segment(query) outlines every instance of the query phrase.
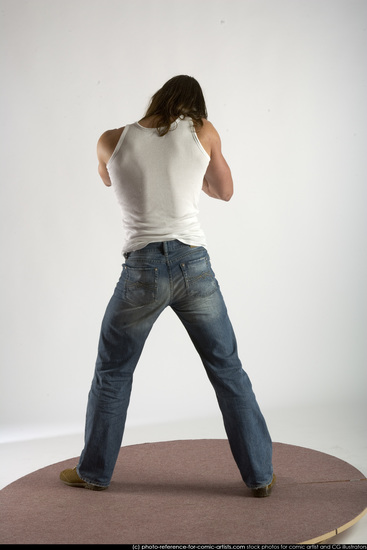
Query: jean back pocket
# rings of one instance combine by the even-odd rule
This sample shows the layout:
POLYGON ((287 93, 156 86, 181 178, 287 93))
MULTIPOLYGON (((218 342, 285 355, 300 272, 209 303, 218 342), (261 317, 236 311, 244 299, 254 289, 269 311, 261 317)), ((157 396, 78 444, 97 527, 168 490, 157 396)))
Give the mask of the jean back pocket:
POLYGON ((189 296, 194 297, 206 297, 211 295, 217 290, 218 286, 215 276, 210 264, 210 260, 208 256, 197 259, 188 261, 180 264, 185 282, 186 290, 189 296))
POLYGON ((124 300, 134 306, 145 306, 154 303, 157 297, 158 269, 149 267, 131 267, 124 264, 121 280, 122 278, 123 286, 122 291, 124 300))

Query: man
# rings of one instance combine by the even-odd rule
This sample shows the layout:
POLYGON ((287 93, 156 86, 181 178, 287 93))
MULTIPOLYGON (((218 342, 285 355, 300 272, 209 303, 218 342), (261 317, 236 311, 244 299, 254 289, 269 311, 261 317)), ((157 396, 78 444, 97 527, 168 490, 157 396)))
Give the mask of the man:
POLYGON ((125 259, 121 276, 106 310, 102 325, 95 371, 88 399, 84 447, 77 468, 62 471, 60 479, 68 485, 96 490, 105 489, 109 486, 121 445, 130 397, 133 374, 146 340, 155 321, 164 309, 169 305, 181 320, 198 352, 215 391, 233 456, 244 481, 257 497, 269 496, 275 482, 272 465, 272 442, 249 380, 238 357, 236 340, 218 284, 211 267, 204 234, 198 220, 198 206, 201 189, 211 197, 227 201, 233 196, 233 184, 230 169, 222 154, 219 135, 207 118, 206 105, 200 85, 193 77, 181 75, 169 80, 153 97, 145 115, 139 122, 103 133, 98 143, 99 174, 106 186, 112 186, 122 210, 126 237, 123 250, 125 259))

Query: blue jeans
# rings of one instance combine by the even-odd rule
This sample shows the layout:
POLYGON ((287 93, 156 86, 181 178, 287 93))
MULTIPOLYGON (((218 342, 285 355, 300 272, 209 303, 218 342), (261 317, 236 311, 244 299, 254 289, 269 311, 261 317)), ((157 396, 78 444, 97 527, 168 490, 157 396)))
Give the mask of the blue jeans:
POLYGON ((102 325, 94 377, 89 394, 86 417, 85 444, 76 471, 84 481, 104 487, 109 485, 121 445, 132 386, 133 374, 146 340, 155 321, 166 307, 170 306, 182 322, 200 356, 216 395, 222 415, 231 450, 243 480, 249 488, 255 488, 269 484, 272 479, 272 443, 266 424, 255 397, 249 378, 242 368, 237 352, 236 340, 218 284, 212 269, 207 251, 201 247, 191 247, 178 241, 169 241, 161 243, 153 243, 140 250, 127 254, 120 279, 106 310, 102 325))

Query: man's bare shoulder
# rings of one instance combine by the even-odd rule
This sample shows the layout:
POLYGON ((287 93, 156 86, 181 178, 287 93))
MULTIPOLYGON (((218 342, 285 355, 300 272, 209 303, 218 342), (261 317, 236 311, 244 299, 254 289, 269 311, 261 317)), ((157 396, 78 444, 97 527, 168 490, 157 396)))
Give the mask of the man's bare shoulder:
POLYGON ((125 127, 120 127, 122 128, 106 130, 100 137, 97 144, 97 152, 99 159, 106 163, 111 156, 118 142, 125 127))
POLYGON ((99 143, 100 143, 107 146, 115 143, 116 145, 125 127, 120 128, 107 130, 101 135, 99 139, 99 143))
POLYGON ((209 155, 209 156, 213 156, 212 155, 213 148, 220 146, 220 139, 219 135, 217 131, 211 122, 206 119, 202 119, 203 125, 196 128, 196 132, 202 145, 209 155))

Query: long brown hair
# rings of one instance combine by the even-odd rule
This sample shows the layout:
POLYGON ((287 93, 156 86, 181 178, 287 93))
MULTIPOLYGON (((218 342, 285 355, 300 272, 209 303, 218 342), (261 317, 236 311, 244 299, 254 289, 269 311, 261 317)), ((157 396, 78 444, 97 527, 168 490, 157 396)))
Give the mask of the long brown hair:
POLYGON ((207 119, 207 112, 204 98, 202 90, 198 82, 192 77, 184 75, 180 75, 172 78, 163 85, 153 96, 144 118, 154 116, 157 129, 160 136, 165 135, 170 129, 171 123, 180 117, 191 117, 195 125, 203 126, 202 118, 207 119))

